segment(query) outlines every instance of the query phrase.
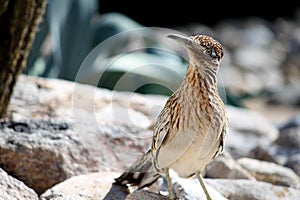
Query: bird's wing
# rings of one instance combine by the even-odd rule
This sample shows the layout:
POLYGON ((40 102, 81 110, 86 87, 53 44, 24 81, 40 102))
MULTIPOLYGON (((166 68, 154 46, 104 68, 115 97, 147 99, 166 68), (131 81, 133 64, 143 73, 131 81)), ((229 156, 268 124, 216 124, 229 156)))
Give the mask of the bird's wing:
POLYGON ((225 143, 226 136, 228 132, 228 120, 226 117, 226 120, 223 125, 220 133, 220 140, 219 138, 220 142, 219 145, 218 150, 214 156, 213 158, 217 157, 217 156, 223 152, 225 143))
POLYGON ((152 150, 155 156, 156 153, 154 152, 157 152, 162 144, 165 138, 170 132, 172 127, 171 128, 170 117, 170 107, 171 99, 174 97, 172 96, 171 96, 166 103, 164 107, 160 113, 157 119, 154 127, 154 131, 152 143, 152 150))
MULTIPOLYGON (((154 127, 154 132, 152 144, 152 151, 154 158, 155 167, 159 170, 162 166, 162 165, 158 163, 158 156, 162 154, 160 154, 161 149, 166 149, 163 147, 169 147, 169 145, 175 138, 178 139, 178 137, 176 137, 179 127, 179 119, 177 115, 180 113, 181 106, 178 103, 178 98, 175 92, 168 100, 165 105, 157 119, 157 120, 154 127)), ((176 147, 175 148, 175 156, 173 153, 172 156, 168 152, 167 154, 163 153, 163 155, 167 155, 170 159, 174 161, 173 159, 174 157, 178 158, 184 152, 184 148, 176 147)), ((172 147, 170 148, 174 150, 174 146, 170 146, 172 147)), ((171 152, 174 153, 174 151, 171 152)), ((189 145, 184 145, 187 146, 189 145)))

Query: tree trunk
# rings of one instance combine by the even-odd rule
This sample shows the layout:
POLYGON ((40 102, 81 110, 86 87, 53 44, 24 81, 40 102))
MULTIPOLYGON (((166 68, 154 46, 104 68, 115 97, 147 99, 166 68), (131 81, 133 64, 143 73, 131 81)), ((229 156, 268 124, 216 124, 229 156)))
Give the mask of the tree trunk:
POLYGON ((46 4, 46 0, 0 0, 0 118, 5 115, 17 79, 19 75, 25 67, 27 58, 34 40, 36 32, 45 11, 46 4))

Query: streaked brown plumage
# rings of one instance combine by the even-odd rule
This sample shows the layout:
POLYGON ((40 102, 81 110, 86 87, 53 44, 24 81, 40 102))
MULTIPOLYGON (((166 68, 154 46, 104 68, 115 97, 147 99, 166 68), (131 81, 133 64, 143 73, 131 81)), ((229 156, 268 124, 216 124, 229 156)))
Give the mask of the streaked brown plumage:
POLYGON ((180 35, 169 35, 168 37, 180 42, 186 48, 189 58, 189 65, 184 80, 176 92, 169 98, 157 119, 154 128, 154 134, 151 149, 146 153, 116 180, 116 184, 125 185, 125 184, 136 185, 139 189, 150 185, 158 179, 161 174, 165 174, 168 185, 170 199, 173 199, 172 187, 169 175, 169 169, 173 169, 180 177, 187 178, 196 174, 208 200, 210 198, 200 174, 201 170, 217 155, 222 152, 226 133, 228 128, 228 123, 223 103, 218 93, 217 86, 217 73, 221 59, 223 56, 223 48, 221 44, 209 36, 201 35, 187 37, 180 35))

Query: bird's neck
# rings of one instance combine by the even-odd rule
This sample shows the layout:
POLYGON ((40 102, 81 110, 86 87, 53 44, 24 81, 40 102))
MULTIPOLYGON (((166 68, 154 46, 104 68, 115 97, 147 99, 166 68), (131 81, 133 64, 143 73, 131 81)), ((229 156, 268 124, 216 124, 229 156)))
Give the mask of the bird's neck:
POLYGON ((213 67, 205 67, 207 68, 202 67, 198 67, 194 65, 190 64, 188 67, 185 77, 185 83, 183 84, 188 84, 189 85, 185 86, 193 90, 197 89, 202 91, 204 93, 206 89, 208 93, 209 92, 215 93, 217 89, 217 70, 212 68, 213 67))
MULTIPOLYGON (((203 68, 196 67, 192 65, 189 65, 183 82, 179 89, 176 93, 175 96, 182 110, 188 112, 182 112, 182 119, 192 119, 198 121, 200 116, 204 116, 209 122, 214 123, 222 117, 220 113, 223 113, 223 104, 221 99, 218 93, 216 76, 218 72, 209 70, 202 70, 203 68)), ((187 125, 183 125, 183 128, 188 126, 187 125)))

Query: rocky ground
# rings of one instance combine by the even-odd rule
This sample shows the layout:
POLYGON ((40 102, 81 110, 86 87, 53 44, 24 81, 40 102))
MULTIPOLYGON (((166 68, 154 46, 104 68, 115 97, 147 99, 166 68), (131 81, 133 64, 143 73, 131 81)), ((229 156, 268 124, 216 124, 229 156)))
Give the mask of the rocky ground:
MULTIPOLYGON (((46 79, 23 76, 19 78, 6 118, 0 120, 0 199, 38 199, 42 200, 79 199, 164 199, 167 191, 165 180, 161 178, 149 188, 144 190, 131 192, 125 188, 112 185, 114 179, 149 147, 151 140, 153 122, 167 99, 167 96, 147 95, 113 91, 56 79, 46 79)), ((208 189, 214 199, 242 199, 246 200, 261 199, 299 199, 300 193, 300 116, 296 115, 279 124, 271 120, 265 113, 250 109, 226 105, 230 123, 230 129, 226 142, 225 152, 207 166, 203 172, 208 189)), ((175 191, 177 196, 182 199, 205 199, 196 178, 182 179, 171 173, 175 191)))

